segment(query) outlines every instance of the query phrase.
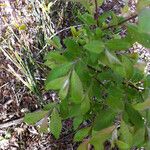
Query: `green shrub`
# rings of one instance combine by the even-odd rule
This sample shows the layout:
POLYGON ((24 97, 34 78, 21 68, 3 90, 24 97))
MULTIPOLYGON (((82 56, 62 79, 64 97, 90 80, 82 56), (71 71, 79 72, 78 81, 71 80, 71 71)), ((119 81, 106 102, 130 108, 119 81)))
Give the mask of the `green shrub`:
MULTIPOLYGON (((143 70, 139 70, 137 67, 138 62, 138 58, 136 54, 132 54, 127 51, 136 42, 137 42, 150 49, 150 37, 149 32, 150 28, 148 27, 150 16, 150 9, 145 7, 146 0, 145 3, 138 3, 138 12, 128 18, 118 17, 112 12, 106 12, 97 18, 93 13, 97 13, 97 7, 94 12, 93 9, 92 4, 85 6, 88 8, 88 12, 83 14, 79 14, 79 17, 83 23, 83 25, 80 29, 71 28, 72 36, 65 39, 64 42, 65 47, 57 49, 48 53, 46 57, 46 65, 51 68, 50 72, 45 83, 46 90, 57 90, 60 99, 60 103, 53 107, 52 116, 51 115, 52 121, 58 120, 57 125, 52 124, 51 131, 56 138, 58 138, 62 129, 61 120, 69 118, 73 119, 74 130, 77 130, 74 139, 76 141, 84 141, 79 147, 79 149, 86 150, 89 143, 94 146, 95 150, 99 150, 104 149, 103 144, 106 140, 110 140, 113 148, 115 144, 121 149, 129 149, 134 146, 138 147, 143 146, 149 146, 149 125, 150 121, 149 117, 150 99, 150 76, 145 75, 143 70), (126 28, 127 32, 125 37, 118 36, 123 24, 126 28), (137 25, 130 24, 128 21, 136 17, 139 16, 139 21, 137 25), (90 122, 88 127, 80 128, 80 124, 88 120, 90 122), (110 24, 105 23, 107 16, 111 16, 110 24), (115 121, 118 123, 120 120, 120 128, 118 131, 115 121), (88 140, 82 140, 88 136, 88 140)), ((102 1, 98 1, 100 5, 102 1)), ((81 2, 85 5, 84 1, 81 2)))

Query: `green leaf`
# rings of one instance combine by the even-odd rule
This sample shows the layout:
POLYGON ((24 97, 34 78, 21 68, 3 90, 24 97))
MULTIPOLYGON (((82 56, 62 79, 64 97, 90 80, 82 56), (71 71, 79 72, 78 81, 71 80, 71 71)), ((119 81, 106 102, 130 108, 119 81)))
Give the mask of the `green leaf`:
POLYGON ((111 134, 115 128, 116 127, 112 126, 110 127, 109 127, 97 132, 97 133, 93 135, 90 141, 90 145, 91 144, 94 146, 95 150, 104 150, 104 145, 103 144, 111 135, 111 134))
POLYGON ((62 118, 65 119, 70 118, 68 116, 69 110, 68 103, 67 99, 64 99, 60 101, 62 102, 58 105, 60 105, 60 113, 62 118))
POLYGON ((78 142, 83 140, 83 138, 87 137, 91 128, 92 127, 86 127, 88 128, 84 128, 80 130, 76 133, 74 137, 74 141, 78 142))
POLYGON ((82 143, 81 143, 77 149, 78 150, 88 150, 89 143, 89 139, 84 140, 82 143))
POLYGON ((127 27, 127 36, 125 37, 126 41, 127 41, 132 45, 136 42, 138 41, 139 36, 138 27, 134 25, 128 24, 127 27))
POLYGON ((83 121, 83 116, 81 115, 82 116, 78 116, 73 119, 73 127, 75 131, 83 121))
POLYGON ((39 132, 44 133, 48 133, 49 131, 48 132, 49 126, 48 120, 49 116, 48 115, 46 116, 39 121, 35 124, 38 128, 37 128, 39 132))
POLYGON ((54 108, 52 114, 51 113, 50 126, 50 131, 55 137, 57 140, 59 138, 62 128, 62 126, 61 117, 60 117, 58 112, 57 109, 54 108))
POLYGON ((108 127, 113 124, 113 122, 115 118, 115 113, 110 109, 104 111, 103 109, 100 113, 98 113, 95 119, 94 128, 95 131, 98 131, 108 127))
POLYGON ((150 149, 150 141, 147 141, 144 146, 145 149, 148 150, 150 149))
POLYGON ((150 22, 147 20, 150 20, 150 8, 146 8, 144 9, 143 9, 139 15, 139 19, 138 28, 140 32, 150 33, 150 22))
POLYGON ((115 14, 116 13, 112 11, 112 18, 110 24, 111 25, 116 25, 117 26, 119 22, 119 17, 115 14))
POLYGON ((88 89, 89 83, 90 85, 91 77, 89 73, 89 69, 88 71, 87 64, 86 65, 85 61, 81 61, 79 62, 75 65, 75 70, 78 75, 79 76, 83 86, 83 89, 86 89, 84 90, 88 89))
POLYGON ((150 98, 148 98, 148 99, 141 103, 136 103, 138 104, 133 105, 134 109, 139 110, 137 111, 142 111, 148 109, 150 109, 150 98))
POLYGON ((138 82, 143 79, 144 76, 143 71, 138 70, 140 69, 134 68, 133 72, 134 70, 133 75, 133 77, 132 75, 131 81, 134 83, 138 82))
POLYGON ((104 50, 104 46, 103 42, 96 40, 94 40, 90 42, 84 46, 84 48, 91 52, 99 54, 100 53, 104 50))
POLYGON ((93 16, 93 15, 87 13, 83 13, 85 14, 79 16, 79 19, 84 23, 90 26, 91 25, 97 24, 96 23, 96 22, 93 16))
POLYGON ((25 114, 24 121, 25 122, 29 124, 32 124, 33 125, 40 120, 45 117, 48 113, 48 111, 36 111, 38 112, 29 113, 25 114))
POLYGON ((67 75, 67 74, 70 70, 73 64, 72 62, 70 63, 61 64, 60 66, 59 66, 50 71, 50 73, 49 73, 47 78, 45 84, 47 84, 51 81, 60 77, 67 75))
POLYGON ((66 63, 67 63, 67 61, 66 57, 65 57, 58 52, 57 51, 54 51, 50 52, 46 55, 44 59, 47 61, 44 63, 44 64, 50 68, 52 69, 58 66, 59 65, 66 63))
POLYGON ((60 40, 61 39, 57 36, 55 36, 51 39, 47 39, 47 41, 46 42, 50 45, 57 49, 61 49, 62 47, 60 40))
POLYGON ((145 140, 145 127, 138 129, 133 135, 133 145, 138 146, 140 146, 144 144, 145 140))
POLYGON ((80 104, 73 103, 71 104, 70 104, 68 117, 70 118, 75 117, 77 117, 81 115, 81 113, 80 104))
POLYGON ((122 64, 124 67, 126 72, 126 76, 127 78, 131 78, 133 74, 133 64, 127 56, 122 56, 122 64))
POLYGON ((111 67, 114 72, 115 73, 119 75, 120 75, 120 76, 125 78, 126 76, 126 71, 123 65, 115 65, 111 66, 111 67))
POLYGON ((95 29, 95 36, 97 39, 102 37, 103 36, 103 32, 99 27, 95 29))
POLYGON ((144 8, 148 6, 150 6, 150 0, 138 0, 137 7, 137 11, 139 12, 144 8))
POLYGON ((112 17, 113 12, 112 11, 108 11, 106 12, 105 12, 99 16, 98 20, 100 25, 103 26, 104 25, 106 20, 107 20, 108 17, 112 17))
POLYGON ((69 89, 70 82, 69 77, 67 77, 62 86, 60 90, 58 95, 60 96, 61 100, 65 99, 67 96, 69 89))
POLYGON ((71 80, 71 91, 70 89, 71 97, 71 101, 75 103, 81 103, 83 95, 83 88, 82 83, 78 75, 75 71, 75 70, 72 71, 71 80))
POLYGON ((107 102, 110 107, 115 111, 122 111, 124 108, 123 100, 124 96, 124 92, 122 88, 121 87, 113 86, 111 88, 110 86, 108 93, 109 91, 108 96, 107 102))
POLYGON ((149 48, 150 48, 150 35, 147 33, 143 33, 143 31, 141 32, 139 32, 138 26, 132 25, 128 25, 127 28, 128 26, 127 30, 127 34, 128 33, 126 37, 126 40, 131 44, 135 44, 133 43, 137 42, 143 45, 144 47, 149 48))
POLYGON ((66 81, 67 79, 68 81, 68 76, 64 76, 66 77, 61 77, 53 80, 49 82, 47 82, 45 86, 46 90, 59 90, 66 81))
POLYGON ((123 39, 114 39, 109 41, 105 43, 107 44, 105 44, 108 49, 113 51, 126 50, 130 48, 131 46, 132 45, 123 39))
POLYGON ((66 47, 67 50, 65 51, 64 56, 69 60, 73 60, 79 57, 80 54, 81 56, 81 50, 79 49, 81 49, 77 42, 73 39, 70 38, 66 38, 64 41, 64 43, 66 47))
POLYGON ((82 114, 86 114, 90 109, 90 100, 88 94, 86 94, 83 99, 83 100, 81 104, 81 112, 82 114))
POLYGON ((71 26, 71 32, 73 36, 74 37, 78 37, 79 35, 79 33, 74 26, 71 26))
POLYGON ((140 128, 143 127, 144 123, 144 119, 143 121, 141 114, 136 110, 129 104, 126 104, 125 109, 128 115, 129 119, 130 122, 134 125, 135 125, 136 128, 140 128))
POLYGON ((75 40, 70 38, 66 38, 64 41, 65 45, 67 48, 67 50, 77 52, 79 52, 79 48, 80 48, 78 44, 75 40))
MULTIPOLYGON (((99 93, 102 92, 101 89, 101 88, 98 82, 94 80, 91 86, 89 93, 89 97, 93 98, 91 97, 101 98, 102 96, 103 95, 99 93), (95 90, 96 89, 98 90, 95 90)), ((91 103, 92 105, 92 100, 91 103)), ((92 108, 92 107, 91 106, 91 108, 92 108)))
POLYGON ((121 64, 120 60, 114 55, 107 50, 105 50, 105 53, 108 59, 110 64, 121 64))
POLYGON ((116 143, 119 149, 122 150, 129 150, 131 147, 126 143, 122 141, 118 140, 116 143))
POLYGON ((98 7, 99 6, 101 6, 103 4, 104 0, 97 0, 98 7))
POLYGON ((94 64, 92 65, 96 64, 99 58, 99 55, 96 53, 88 53, 89 54, 88 63, 90 64, 94 64))
POLYGON ((130 146, 132 146, 132 136, 131 132, 130 132, 127 124, 124 124, 126 123, 122 120, 121 119, 120 133, 121 133, 120 137, 121 141, 122 141, 126 143, 130 146))
POLYGON ((59 104, 55 102, 51 102, 49 103, 44 105, 43 108, 44 111, 49 111, 53 109, 54 107, 59 109, 59 104))
POLYGON ((141 44, 146 48, 150 48, 150 34, 148 33, 139 33, 138 38, 136 38, 137 42, 141 44))

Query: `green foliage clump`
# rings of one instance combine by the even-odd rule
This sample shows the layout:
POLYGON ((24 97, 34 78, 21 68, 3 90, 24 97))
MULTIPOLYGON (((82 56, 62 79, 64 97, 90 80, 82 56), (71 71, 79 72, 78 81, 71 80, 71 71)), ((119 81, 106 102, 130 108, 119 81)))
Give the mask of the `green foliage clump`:
MULTIPOLYGON (((145 8, 145 2, 143 5, 139 3, 138 12, 129 18, 118 17, 112 12, 106 12, 97 18, 94 17, 93 12, 93 8, 91 4, 86 6, 89 12, 83 14, 79 14, 79 17, 83 23, 83 25, 80 29, 71 28, 72 36, 67 38, 63 41, 65 46, 61 46, 58 42, 59 47, 54 51, 52 51, 47 54, 45 63, 51 70, 45 83, 46 90, 57 90, 60 99, 60 103, 53 107, 51 119, 51 130, 55 137, 58 139, 61 131, 61 120, 69 118, 73 118, 73 124, 74 130, 78 130, 74 137, 74 141, 83 141, 83 142, 78 149, 86 150, 89 144, 93 145, 96 150, 100 150, 104 149, 103 143, 107 140, 110 140, 112 147, 117 145, 121 149, 125 149, 127 150, 133 147, 149 146, 149 127, 150 121, 149 117, 150 111, 149 112, 150 104, 150 76, 145 75, 144 71, 137 69, 138 59, 137 54, 126 53, 125 50, 127 50, 136 42, 137 42, 148 48, 150 47, 150 39, 148 23, 148 19, 150 19, 150 9, 145 8), (127 31, 126 35, 123 39, 119 34, 122 24, 126 27, 127 31), (137 25, 135 25, 128 23, 129 20, 139 15, 139 21, 137 25), (81 129, 80 125, 87 120, 90 122, 89 126, 81 129), (114 124, 116 120, 121 122, 119 131, 114 124), (105 23, 107 16, 111 16, 110 24, 105 23), (144 85, 139 86, 140 82, 144 85)), ((85 5, 84 1, 81 2, 85 5)))

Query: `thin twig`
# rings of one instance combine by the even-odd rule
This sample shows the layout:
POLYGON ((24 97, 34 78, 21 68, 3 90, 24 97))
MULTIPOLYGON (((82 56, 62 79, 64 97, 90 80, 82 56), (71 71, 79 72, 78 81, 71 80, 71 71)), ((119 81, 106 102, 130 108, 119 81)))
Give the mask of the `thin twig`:
POLYGON ((132 19, 136 18, 138 15, 139 14, 135 14, 131 16, 122 21, 115 25, 111 25, 107 27, 103 28, 103 30, 105 30, 116 27, 117 26, 119 26, 123 24, 132 19))
POLYGON ((138 91, 139 91, 139 87, 138 87, 134 84, 131 82, 127 82, 123 81, 123 84, 127 85, 132 88, 138 91))
POLYGON ((94 17, 97 23, 97 26, 99 26, 98 17, 98 5, 97 0, 95 0, 95 16, 94 17))
POLYGON ((87 65, 88 68, 98 73, 102 73, 102 71, 97 69, 90 65, 87 65))
MULTIPOLYGON (((51 36, 50 39, 51 39, 62 32, 69 30, 72 26, 70 26, 71 27, 68 27, 58 31, 51 36)), ((82 27, 84 25, 75 25, 77 26, 73 26, 74 27, 82 27)))
POLYGON ((104 84, 102 82, 96 78, 94 78, 97 82, 105 88, 106 88, 104 84))

